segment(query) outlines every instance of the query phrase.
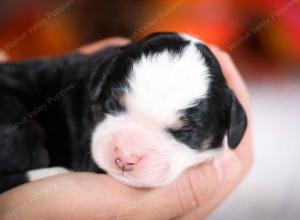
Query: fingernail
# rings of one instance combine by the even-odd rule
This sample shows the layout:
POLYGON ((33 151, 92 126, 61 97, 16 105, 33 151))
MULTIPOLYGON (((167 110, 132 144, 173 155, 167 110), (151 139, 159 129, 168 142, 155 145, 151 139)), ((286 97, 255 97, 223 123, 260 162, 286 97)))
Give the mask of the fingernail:
POLYGON ((229 182, 234 179, 239 175, 240 169, 240 162, 238 158, 233 151, 228 151, 225 153, 215 158, 213 163, 217 172, 218 176, 219 183, 225 183, 229 182))

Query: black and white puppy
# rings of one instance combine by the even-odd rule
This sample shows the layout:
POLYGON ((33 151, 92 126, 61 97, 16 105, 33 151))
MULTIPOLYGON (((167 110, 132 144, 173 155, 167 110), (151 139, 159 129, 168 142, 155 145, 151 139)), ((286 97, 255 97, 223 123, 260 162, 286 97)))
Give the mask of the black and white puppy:
POLYGON ((0 64, 0 192, 4 191, 26 182, 65 172, 74 171, 106 172, 124 183, 139 187, 154 187, 166 184, 174 180, 184 169, 212 158, 227 145, 231 148, 237 147, 247 127, 247 119, 243 108, 227 85, 217 60, 205 44, 196 38, 184 34, 172 33, 155 33, 139 41, 123 47, 109 47, 93 55, 71 54, 62 57, 13 63, 0 64))

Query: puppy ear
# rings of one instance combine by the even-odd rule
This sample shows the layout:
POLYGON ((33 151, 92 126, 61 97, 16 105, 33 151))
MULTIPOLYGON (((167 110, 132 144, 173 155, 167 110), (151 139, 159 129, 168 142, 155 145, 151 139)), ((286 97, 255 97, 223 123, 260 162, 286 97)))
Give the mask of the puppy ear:
POLYGON ((229 100, 229 112, 228 110, 229 116, 228 114, 229 118, 228 139, 228 146, 232 149, 236 148, 239 144, 244 134, 247 127, 247 117, 245 112, 243 108, 232 91, 230 91, 229 100))
POLYGON ((90 100, 94 102, 98 99, 103 89, 104 85, 107 80, 108 76, 111 74, 113 65, 116 59, 118 52, 121 49, 113 47, 111 48, 104 49, 103 53, 99 54, 99 58, 97 59, 103 59, 97 63, 91 75, 91 77, 89 83, 89 88, 90 100))

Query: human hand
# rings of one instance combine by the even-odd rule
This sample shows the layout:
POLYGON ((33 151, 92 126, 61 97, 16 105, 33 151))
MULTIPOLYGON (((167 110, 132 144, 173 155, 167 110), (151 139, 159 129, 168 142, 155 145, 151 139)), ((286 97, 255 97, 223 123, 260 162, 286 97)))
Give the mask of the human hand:
MULTIPOLYGON (((88 173, 74 173, 56 176, 23 185, 7 192, 0 196, 0 220, 13 219, 97 219, 202 219, 208 216, 227 196, 241 181, 249 169, 252 163, 252 136, 251 132, 252 120, 248 93, 243 81, 229 56, 214 46, 209 46, 219 60, 226 79, 230 87, 235 93, 247 113, 249 124, 242 141, 237 149, 220 156, 212 161, 190 168, 171 184, 163 187, 152 189, 135 189, 119 183, 107 175, 88 173)), ((123 45, 127 43, 127 39, 116 38, 111 40, 101 41, 91 46, 85 46, 78 50, 83 53, 92 53, 108 45, 123 45)))

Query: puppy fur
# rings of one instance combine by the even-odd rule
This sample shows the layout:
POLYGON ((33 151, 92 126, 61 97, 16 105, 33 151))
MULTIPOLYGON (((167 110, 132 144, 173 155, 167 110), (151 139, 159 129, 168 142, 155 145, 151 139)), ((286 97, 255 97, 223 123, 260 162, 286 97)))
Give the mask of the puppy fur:
POLYGON ((222 148, 225 136, 231 149, 237 147, 247 127, 247 118, 241 105, 227 85, 218 62, 209 49, 203 42, 189 35, 174 33, 154 33, 139 41, 123 47, 108 47, 92 55, 73 53, 61 57, 0 64, 0 193, 24 183, 57 174, 65 173, 69 170, 76 171, 107 172, 117 179, 132 186, 145 187, 153 187, 166 184, 175 179, 184 169, 211 158, 222 148), (116 145, 123 150, 140 154, 143 159, 133 172, 119 171, 112 162, 116 145))

